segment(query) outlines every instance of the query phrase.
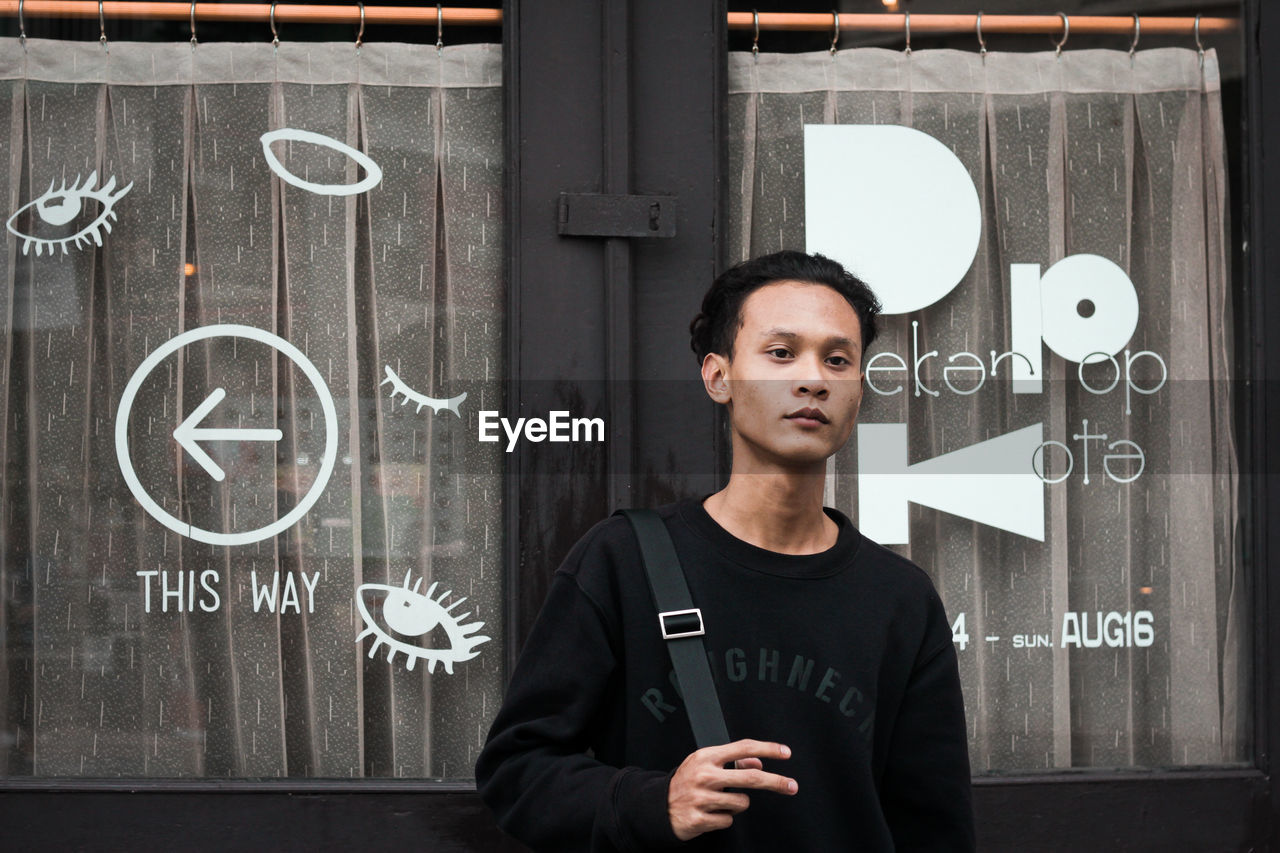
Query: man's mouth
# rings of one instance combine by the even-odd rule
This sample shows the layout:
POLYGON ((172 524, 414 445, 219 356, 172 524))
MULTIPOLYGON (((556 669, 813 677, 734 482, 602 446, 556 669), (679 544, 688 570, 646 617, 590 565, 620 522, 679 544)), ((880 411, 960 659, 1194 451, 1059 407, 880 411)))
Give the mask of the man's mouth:
POLYGON ((804 408, 785 415, 786 419, 795 419, 805 421, 811 421, 825 424, 829 423, 829 419, 820 409, 812 408, 804 408))

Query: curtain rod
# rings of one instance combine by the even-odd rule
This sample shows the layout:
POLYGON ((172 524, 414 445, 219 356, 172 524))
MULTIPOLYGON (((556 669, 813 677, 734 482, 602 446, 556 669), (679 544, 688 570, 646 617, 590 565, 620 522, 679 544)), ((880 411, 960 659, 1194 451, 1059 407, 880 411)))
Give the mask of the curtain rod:
MULTIPOLYGON (((100 10, 107 19, 189 20, 193 11, 191 2, 141 2, 137 0, 103 0, 100 10)), ((334 5, 274 3, 276 23, 297 22, 359 24, 361 11, 357 3, 334 5)), ((1057 14, 989 14, 982 17, 982 34, 1034 33, 1059 34, 1064 30, 1062 17, 1057 14)), ((195 2, 194 15, 197 21, 254 21, 268 24, 273 3, 229 3, 195 2)), ((21 0, 23 17, 97 18, 100 12, 98 0, 21 0)), ((832 31, 835 21, 833 13, 764 13, 758 15, 759 30, 781 31, 832 31)), ((437 6, 402 7, 365 5, 364 17, 367 24, 433 25, 437 22, 437 6)), ((841 32, 904 32, 907 24, 906 13, 846 13, 838 16, 841 32)), ((977 14, 918 13, 910 17, 910 27, 917 33, 956 33, 976 31, 977 14)), ((1068 15, 1070 32, 1097 34, 1133 34, 1135 26, 1133 16, 1068 15)), ((453 26, 501 26, 501 9, 445 7, 440 11, 443 24, 453 26)), ((1196 17, 1140 16, 1139 25, 1142 35, 1194 35, 1196 27, 1196 17)), ((1205 35, 1229 33, 1238 28, 1239 19, 1224 17, 1200 17, 1199 32, 1205 35)), ((751 31, 756 27, 753 12, 729 12, 729 29, 751 31)), ((19 13, 20 0, 0 0, 0 14, 16 17, 19 13)))
MULTIPOLYGON (((146 0, 105 0, 101 3, 103 16, 108 19, 190 20, 193 10, 196 21, 254 21, 268 24, 273 6, 276 24, 291 22, 360 24, 361 12, 357 2, 334 5, 280 3, 162 2, 146 0)), ((436 25, 438 8, 433 4, 408 7, 365 5, 364 18, 367 24, 389 24, 436 25)), ((22 10, 24 17, 81 18, 98 18, 100 4, 95 0, 24 0, 22 10)), ((488 8, 443 7, 441 17, 445 25, 500 26, 502 19, 501 9, 488 8)), ((16 17, 19 11, 19 0, 0 0, 0 14, 16 17)))
MULTIPOLYGON (((983 36, 998 33, 1043 34, 1063 34, 1065 16, 1071 34, 1134 34, 1135 16, 1113 16, 1049 14, 993 14, 982 14, 981 23, 983 36)), ((841 32, 905 32, 908 25, 908 13, 842 13, 837 16, 830 12, 818 13, 758 13, 759 30, 810 31, 832 32, 837 18, 841 32)), ((909 16, 910 30, 919 33, 976 33, 978 14, 915 13, 909 16)), ((1142 35, 1195 35, 1197 17, 1139 16, 1139 27, 1142 35)), ((1203 35, 1227 33, 1237 29, 1239 19, 1224 17, 1199 17, 1199 33, 1203 35)), ((756 14, 752 12, 729 12, 728 20, 729 29, 754 31, 756 14)))

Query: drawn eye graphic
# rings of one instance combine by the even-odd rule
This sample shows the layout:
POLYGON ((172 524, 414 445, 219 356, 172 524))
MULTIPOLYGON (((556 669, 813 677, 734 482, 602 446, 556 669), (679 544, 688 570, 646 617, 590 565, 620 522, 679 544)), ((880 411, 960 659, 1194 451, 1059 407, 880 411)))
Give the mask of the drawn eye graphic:
POLYGON ((433 398, 414 391, 387 365, 385 369, 386 377, 380 385, 392 384, 390 396, 393 400, 398 393, 405 398, 402 405, 406 406, 413 402, 419 403, 415 412, 420 412, 423 407, 430 406, 435 414, 442 409, 447 409, 460 417, 459 406, 468 397, 466 392, 452 398, 446 399, 433 398))
POLYGON ((91 240, 99 247, 103 245, 102 231, 111 232, 111 220, 118 218, 113 211, 115 203, 131 190, 132 182, 113 193, 117 179, 113 175, 104 186, 96 189, 97 172, 93 171, 81 185, 79 175, 69 188, 64 181, 56 190, 53 180, 45 193, 15 211, 7 221, 7 230, 23 240, 22 253, 27 255, 31 246, 35 244, 37 257, 47 248, 52 256, 55 247, 60 247, 63 254, 67 254, 67 246, 74 241, 77 250, 91 240), (85 199, 96 201, 102 208, 89 224, 72 234, 59 237, 46 237, 23 233, 16 229, 15 224, 23 213, 34 207, 37 219, 50 227, 64 226, 81 216, 85 199))
POLYGON ((368 155, 334 138, 310 131, 292 128, 284 128, 264 133, 260 138, 265 158, 270 169, 287 183, 315 194, 341 196, 355 195, 373 188, 382 180, 382 170, 368 155), (312 182, 295 174, 284 166, 271 148, 272 143, 280 140, 312 144, 336 151, 352 159, 365 170, 365 178, 353 184, 323 184, 312 182))
POLYGON ((444 603, 453 591, 446 591, 436 598, 431 598, 439 584, 433 582, 425 594, 418 593, 422 578, 409 590, 410 573, 406 573, 402 588, 381 584, 364 584, 358 588, 356 602, 367 628, 356 638, 358 643, 371 634, 377 638, 367 654, 371 659, 384 642, 389 648, 387 661, 392 662, 398 651, 407 657, 407 669, 412 672, 419 657, 426 660, 428 672, 433 673, 437 664, 442 663, 449 674, 453 674, 453 665, 474 658, 480 653, 475 648, 489 640, 489 636, 473 635, 484 623, 460 624, 471 612, 455 616, 450 612, 467 599, 461 597, 446 607, 444 603), (390 631, 406 637, 422 637, 438 626, 442 627, 449 639, 450 649, 432 649, 406 642, 390 635, 390 631), (387 627, 380 626, 371 613, 371 605, 376 611, 381 596, 381 611, 387 627))

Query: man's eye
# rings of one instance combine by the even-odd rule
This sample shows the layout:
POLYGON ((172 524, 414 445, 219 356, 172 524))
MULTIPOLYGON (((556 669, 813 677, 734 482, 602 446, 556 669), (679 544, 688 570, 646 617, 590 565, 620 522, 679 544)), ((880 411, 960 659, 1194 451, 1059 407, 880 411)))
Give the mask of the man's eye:
POLYGON ((777 358, 790 358, 791 356, 790 352, 784 348, 775 348, 767 351, 769 354, 777 358))
POLYGON ((849 360, 842 356, 833 356, 828 358, 828 362, 836 366, 845 366, 850 364, 849 360))

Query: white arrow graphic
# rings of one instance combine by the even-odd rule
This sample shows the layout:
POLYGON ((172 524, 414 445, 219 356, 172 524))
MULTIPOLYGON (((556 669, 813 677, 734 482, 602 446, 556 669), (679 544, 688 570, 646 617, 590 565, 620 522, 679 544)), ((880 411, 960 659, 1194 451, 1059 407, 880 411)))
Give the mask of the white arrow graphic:
POLYGON ((280 441, 283 434, 279 429, 225 428, 203 428, 199 425, 205 418, 226 396, 225 390, 219 386, 173 431, 173 437, 186 452, 205 469, 212 478, 220 482, 225 479, 225 471, 198 445, 199 441, 280 441))
POLYGON ((858 455, 859 529, 871 540, 884 544, 909 544, 909 503, 915 503, 1042 542, 1044 541, 1044 482, 1036 473, 1031 460, 1043 441, 1043 423, 1038 423, 914 464, 908 464, 908 432, 906 423, 860 424, 858 428, 858 455))

